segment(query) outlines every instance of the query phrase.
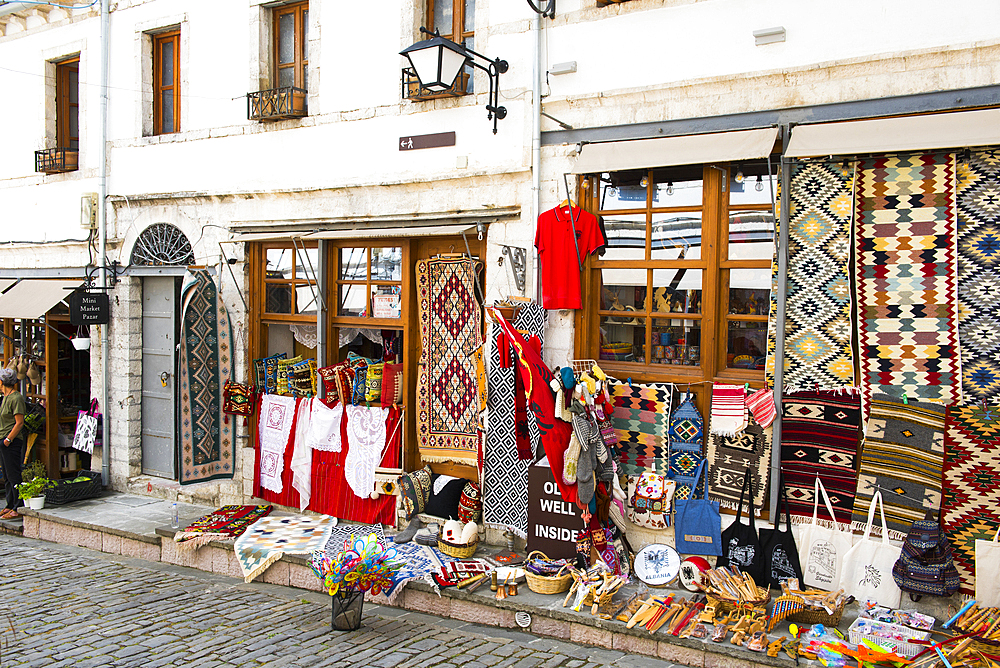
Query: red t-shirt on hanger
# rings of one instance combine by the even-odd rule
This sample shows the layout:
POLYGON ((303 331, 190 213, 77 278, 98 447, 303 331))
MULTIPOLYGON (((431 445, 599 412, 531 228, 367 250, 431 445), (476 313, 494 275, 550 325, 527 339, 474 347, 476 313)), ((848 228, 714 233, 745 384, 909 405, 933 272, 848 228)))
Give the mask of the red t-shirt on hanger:
POLYGON ((579 263, 605 244, 596 216, 573 205, 572 216, 575 221, 576 245, 573 239, 573 225, 569 206, 562 206, 541 213, 538 218, 536 231, 535 246, 538 251, 541 271, 542 305, 545 309, 582 309, 579 263), (577 245, 579 249, 579 262, 577 255, 577 245))

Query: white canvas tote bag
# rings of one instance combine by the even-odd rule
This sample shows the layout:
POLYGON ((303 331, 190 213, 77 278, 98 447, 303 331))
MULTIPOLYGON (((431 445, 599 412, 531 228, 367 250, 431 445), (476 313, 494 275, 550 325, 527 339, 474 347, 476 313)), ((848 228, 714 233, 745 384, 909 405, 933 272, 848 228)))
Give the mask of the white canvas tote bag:
POLYGON ((812 523, 800 525, 797 541, 800 553, 804 584, 808 586, 833 591, 840 588, 843 557, 852 546, 853 538, 849 529, 845 531, 840 529, 826 490, 817 476, 814 487, 814 511, 812 523), (818 503, 821 492, 832 521, 832 529, 817 523, 818 503))
POLYGON ((986 540, 976 540, 975 545, 976 569, 976 601, 983 607, 1000 606, 1000 577, 997 577, 1000 572, 1000 532, 999 528, 997 533, 992 541, 986 540))
POLYGON ((867 523, 863 536, 844 556, 841 583, 840 585, 848 595, 852 595, 860 601, 872 600, 883 606, 898 609, 902 593, 892 576, 893 566, 900 557, 901 547, 892 546, 887 537, 884 508, 880 491, 876 491, 871 501, 867 523), (882 523, 882 540, 874 540, 870 538, 876 505, 879 509, 882 523))

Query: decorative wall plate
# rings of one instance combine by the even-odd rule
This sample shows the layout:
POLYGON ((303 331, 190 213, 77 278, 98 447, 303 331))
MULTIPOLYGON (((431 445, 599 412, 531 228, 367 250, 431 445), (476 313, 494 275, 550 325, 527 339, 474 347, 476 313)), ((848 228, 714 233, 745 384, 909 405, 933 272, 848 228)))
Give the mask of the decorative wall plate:
POLYGON ((678 577, 681 561, 678 553, 673 547, 662 544, 653 544, 645 547, 637 553, 634 563, 634 572, 640 581, 648 585, 657 587, 668 585, 678 577))

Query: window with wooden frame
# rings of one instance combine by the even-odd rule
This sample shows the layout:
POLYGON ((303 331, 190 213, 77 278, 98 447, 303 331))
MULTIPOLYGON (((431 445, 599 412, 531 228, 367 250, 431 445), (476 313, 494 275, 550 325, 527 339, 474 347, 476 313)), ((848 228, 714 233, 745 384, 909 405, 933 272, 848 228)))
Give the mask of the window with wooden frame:
POLYGON ((79 65, 79 56, 56 63, 56 147, 69 149, 79 151, 79 65))
POLYGON ((263 312, 266 317, 275 316, 289 316, 295 319, 316 319, 318 288, 315 273, 318 263, 318 252, 316 244, 296 246, 290 243, 274 244, 269 243, 264 246, 263 257, 263 283, 264 287, 263 312))
POLYGON ((274 82, 275 87, 294 87, 308 90, 308 58, 309 54, 308 27, 309 2, 299 2, 299 3, 277 6, 272 11, 274 82))
POLYGON ((704 415, 710 380, 762 383, 770 289, 770 264, 773 251, 774 222, 771 205, 772 184, 765 164, 725 167, 702 165, 618 172, 583 179, 584 206, 602 218, 609 244, 600 255, 589 258, 583 278, 584 308, 578 315, 577 358, 593 358, 617 377, 646 382, 672 382, 695 393, 704 415), (756 190, 757 175, 761 176, 762 190, 756 190), (741 173, 739 182, 731 176, 741 173))
MULTIPOLYGON (((431 31, 439 31, 441 36, 463 45, 469 49, 474 49, 475 5, 475 0, 427 0, 427 16, 431 25, 431 31)), ((465 79, 464 89, 466 93, 473 93, 473 68, 468 64, 459 77, 465 79)))
POLYGON ((180 30, 152 35, 153 45, 153 131, 155 135, 174 133, 180 131, 181 91, 180 80, 180 30))

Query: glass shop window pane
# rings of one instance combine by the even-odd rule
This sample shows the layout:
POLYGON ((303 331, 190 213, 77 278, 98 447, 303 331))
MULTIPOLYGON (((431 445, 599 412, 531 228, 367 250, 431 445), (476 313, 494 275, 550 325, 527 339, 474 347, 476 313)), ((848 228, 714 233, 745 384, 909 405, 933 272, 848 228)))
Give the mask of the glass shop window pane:
POLYGON ((317 310, 317 297, 314 297, 314 291, 319 291, 316 285, 295 285, 296 301, 296 311, 299 313, 315 313, 317 310))
POLYGON ((701 313, 702 289, 702 270, 686 268, 653 269, 652 311, 660 313, 701 313))
POLYGON ((601 268, 602 288, 600 309, 604 311, 619 311, 623 314, 618 320, 629 320, 634 316, 630 314, 635 311, 644 312, 647 289, 646 282, 647 270, 643 268, 601 268))
POLYGON ((728 260, 771 260, 774 252, 774 218, 771 211, 731 210, 729 214, 729 235, 728 260))
POLYGON ((727 344, 727 367, 744 369, 763 370, 766 359, 767 337, 767 322, 740 322, 730 321, 728 325, 727 344))
POLYGON ((646 232, 647 226, 645 214, 604 214, 603 220, 608 243, 600 257, 604 260, 645 260, 646 232))
POLYGON ((266 250, 266 278, 273 279, 287 279, 292 278, 294 250, 290 248, 271 248, 266 250))
POLYGON ((623 314, 623 317, 613 316, 601 316, 600 321, 600 333, 601 337, 600 354, 600 360, 645 363, 645 318, 639 317, 626 318, 623 314))
POLYGON ((730 206, 737 206, 749 204, 772 204, 772 195, 777 198, 777 186, 778 180, 776 175, 769 176, 766 172, 761 175, 759 167, 755 167, 752 171, 757 173, 745 173, 742 184, 736 181, 735 177, 739 170, 739 166, 733 166, 731 170, 730 187, 730 206))
POLYGON ((701 177, 701 166, 695 171, 689 168, 654 170, 654 185, 653 208, 664 207, 700 206, 702 202, 703 188, 703 181, 701 177))
POLYGON ((278 74, 278 87, 294 86, 294 68, 290 66, 279 69, 278 74))
POLYGON ((174 56, 174 42, 169 40, 161 41, 161 86, 172 86, 174 82, 173 64, 174 56))
POLYGON ((361 284, 340 284, 338 290, 339 294, 337 315, 342 316, 365 317, 367 314, 367 303, 366 286, 361 284))
POLYGON ((166 133, 170 133, 174 131, 174 99, 172 90, 166 90, 161 93, 161 132, 166 133))
POLYGON ((640 185, 641 179, 647 176, 647 171, 637 172, 619 172, 601 179, 598 205, 601 211, 608 211, 628 209, 646 209, 647 187, 640 185))
POLYGON ((269 313, 274 313, 291 314, 292 310, 292 286, 288 284, 283 284, 265 283, 265 311, 269 313))
POLYGON ((767 316, 769 312, 771 277, 771 269, 732 269, 729 273, 729 305, 728 314, 735 315, 767 316))
POLYGON ((701 259, 702 227, 702 215, 701 211, 674 213, 654 213, 652 220, 652 249, 651 256, 653 260, 667 260, 682 259, 686 260, 701 259))
POLYGON ((652 363, 677 366, 699 366, 701 362, 701 324, 699 320, 689 320, 678 318, 654 318, 652 335, 653 349, 652 363))
POLYGON ((372 294, 372 305, 373 317, 378 318, 401 318, 401 286, 371 286, 372 294))
POLYGON ((68 96, 70 104, 77 104, 79 100, 78 97, 78 70, 74 68, 68 70, 68 96))
POLYGON ((278 60, 279 64, 286 64, 294 62, 295 52, 295 14, 292 12, 279 15, 278 38, 278 60))
POLYGON ((371 248, 372 257, 371 262, 371 276, 372 280, 401 281, 402 247, 389 247, 387 248, 371 248))
POLYGON ((464 31, 474 31, 475 21, 475 7, 476 3, 475 0, 465 0, 464 21, 464 31))
POLYGON ((363 281, 367 279, 367 248, 345 248, 341 248, 339 280, 359 280, 363 281))
POLYGON ((309 15, 308 8, 302 12, 302 37, 303 41, 302 48, 302 60, 308 60, 309 54, 309 41, 308 37, 309 23, 309 15))
POLYGON ((453 31, 453 8, 452 4, 454 0, 434 0, 433 7, 433 27, 443 35, 451 35, 453 31))
POLYGON ((295 278, 303 278, 316 281, 314 272, 318 264, 318 249, 315 248, 307 249, 300 248, 292 251, 295 256, 295 263, 296 267, 295 278))

